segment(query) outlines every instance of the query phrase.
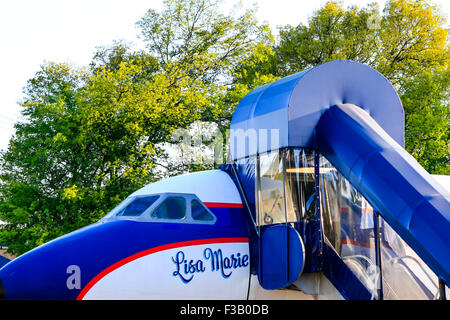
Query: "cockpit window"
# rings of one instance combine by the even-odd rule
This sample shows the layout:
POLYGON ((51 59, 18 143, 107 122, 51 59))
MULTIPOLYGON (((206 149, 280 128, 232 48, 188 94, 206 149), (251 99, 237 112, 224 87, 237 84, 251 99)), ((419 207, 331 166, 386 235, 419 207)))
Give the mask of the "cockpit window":
POLYGON ((178 220, 183 219, 186 215, 186 201, 184 197, 176 196, 169 196, 154 210, 151 216, 154 218, 161 219, 178 220))
POLYGON ((216 224, 217 218, 213 212, 194 194, 182 193, 161 193, 158 194, 131 196, 123 201, 106 215, 102 218, 101 222, 106 222, 116 220, 130 220, 144 222, 183 223, 184 224, 201 224, 212 225, 216 224))
POLYGON ((211 212, 205 208, 198 200, 194 199, 191 202, 191 209, 192 217, 194 220, 201 221, 212 221, 215 219, 211 212))
POLYGON ((138 197, 136 198, 130 203, 118 212, 116 216, 125 216, 134 217, 139 216, 144 212, 154 203, 158 200, 159 196, 146 196, 144 197, 138 197))

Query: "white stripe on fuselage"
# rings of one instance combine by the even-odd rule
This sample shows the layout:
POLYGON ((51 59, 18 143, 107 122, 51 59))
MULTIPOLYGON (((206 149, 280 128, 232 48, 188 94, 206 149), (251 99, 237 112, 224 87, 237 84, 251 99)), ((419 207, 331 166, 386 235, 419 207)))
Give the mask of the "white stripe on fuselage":
POLYGON ((82 299, 246 299, 247 295, 249 276, 249 249, 248 242, 236 242, 232 243, 216 243, 196 245, 175 248, 153 253, 131 261, 107 274, 91 287, 82 299))

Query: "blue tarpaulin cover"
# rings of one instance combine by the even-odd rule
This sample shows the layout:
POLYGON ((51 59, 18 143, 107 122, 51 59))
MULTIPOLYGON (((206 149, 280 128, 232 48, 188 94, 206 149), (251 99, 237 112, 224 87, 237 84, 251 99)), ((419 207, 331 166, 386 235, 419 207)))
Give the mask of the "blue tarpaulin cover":
POLYGON ((331 107, 321 118, 316 129, 316 142, 320 151, 361 194, 367 199, 389 224, 414 250, 430 267, 440 278, 450 284, 450 198, 447 192, 410 154, 387 134, 365 111, 355 105, 348 104, 331 107))
POLYGON ((273 149, 271 146, 284 147, 292 146, 299 147, 314 147, 313 136, 314 129, 323 113, 330 107, 337 104, 350 103, 359 106, 370 114, 398 144, 404 146, 404 118, 403 107, 396 91, 385 77, 375 70, 363 64, 347 60, 335 60, 292 75, 253 90, 243 98, 236 108, 231 121, 230 148, 231 159, 234 160, 273 149), (256 146, 238 145, 239 141, 234 135, 239 134, 239 130, 250 135, 249 129, 254 130, 257 136, 256 146), (279 130, 272 135, 272 130, 279 130))
POLYGON ((10 260, 0 255, 0 268, 2 267, 9 262, 10 262, 10 260))
MULTIPOLYGON (((254 90, 244 97, 237 107, 231 122, 230 151, 232 160, 243 159, 270 150, 286 147, 313 148, 325 156, 354 186, 417 253, 446 284, 450 286, 450 211, 449 196, 423 168, 404 149, 404 113, 398 94, 389 81, 377 71, 363 64, 346 60, 335 60, 284 78, 254 90), (256 134, 256 145, 249 145, 251 139, 246 139, 244 147, 238 143, 241 134, 256 134), (270 130, 275 130, 278 134, 272 135, 270 130)), ((254 171, 249 172, 246 179, 246 168, 238 171, 250 196, 254 194, 254 171)))

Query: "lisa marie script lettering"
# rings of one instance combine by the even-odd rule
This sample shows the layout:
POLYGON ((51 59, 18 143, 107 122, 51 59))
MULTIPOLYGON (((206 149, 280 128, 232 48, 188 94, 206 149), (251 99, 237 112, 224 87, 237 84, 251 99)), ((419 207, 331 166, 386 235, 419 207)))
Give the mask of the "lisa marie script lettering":
POLYGON ((240 268, 246 268, 249 264, 249 258, 248 254, 235 253, 228 256, 224 256, 221 249, 214 250, 210 248, 206 248, 203 252, 203 259, 194 260, 186 258, 184 251, 178 251, 172 258, 172 260, 175 265, 176 270, 173 272, 173 276, 178 276, 183 283, 188 283, 193 279, 196 274, 207 272, 209 270, 212 272, 219 272, 223 278, 228 279, 234 270, 240 268))

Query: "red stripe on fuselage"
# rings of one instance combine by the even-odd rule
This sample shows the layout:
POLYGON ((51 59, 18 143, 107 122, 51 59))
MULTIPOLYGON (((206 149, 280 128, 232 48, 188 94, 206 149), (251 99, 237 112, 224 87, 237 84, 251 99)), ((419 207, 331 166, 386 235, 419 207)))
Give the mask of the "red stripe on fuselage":
POLYGON ((182 247, 188 246, 208 244, 225 243, 231 243, 248 242, 248 238, 242 237, 236 238, 223 238, 205 239, 185 241, 167 244, 145 250, 137 253, 119 261, 115 263, 101 272, 96 276, 83 288, 79 294, 76 299, 78 300, 82 300, 89 290, 99 281, 108 274, 122 266, 132 261, 140 258, 147 255, 166 250, 182 247))
POLYGON ((243 204, 239 203, 224 203, 208 202, 204 202, 205 205, 210 208, 214 208, 218 207, 225 208, 243 208, 243 204))

